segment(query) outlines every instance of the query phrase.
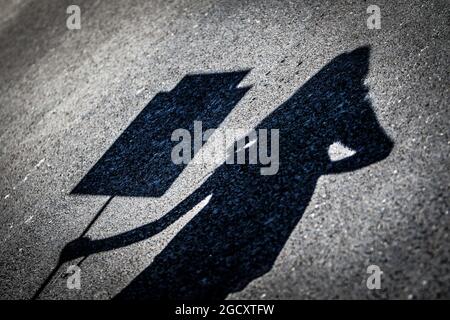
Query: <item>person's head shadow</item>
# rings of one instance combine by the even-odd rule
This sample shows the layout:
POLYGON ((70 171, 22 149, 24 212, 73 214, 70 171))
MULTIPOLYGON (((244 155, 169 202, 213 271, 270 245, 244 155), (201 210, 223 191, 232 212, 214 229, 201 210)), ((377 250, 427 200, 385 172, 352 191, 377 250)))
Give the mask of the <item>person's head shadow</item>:
MULTIPOLYGON (((248 283, 270 271, 275 261, 308 205, 320 176, 352 171, 368 166, 387 157, 393 147, 393 143, 381 127, 372 108, 364 82, 369 69, 370 48, 363 47, 337 56, 304 84, 284 103, 259 124, 258 129, 279 129, 279 169, 275 175, 261 175, 260 166, 252 165, 224 164, 213 173, 199 189, 160 219, 130 231, 105 239, 92 241, 87 239, 74 244, 61 255, 67 259, 122 247, 148 238, 161 231, 199 203, 203 203, 203 207, 156 257, 150 266, 146 269, 114 298, 119 299, 224 299, 230 293, 242 290, 248 283), (334 162, 329 155, 329 146, 338 141, 352 150, 354 154, 334 162)), ((88 186, 86 178, 80 183, 88 186)), ((127 191, 132 196, 140 193, 127 191)), ((158 143, 150 140, 150 144, 158 143)))
POLYGON ((280 128, 280 161, 292 160, 298 156, 300 160, 299 165, 295 166, 295 170, 304 170, 305 157, 314 163, 314 172, 320 175, 328 173, 336 173, 355 170, 381 160, 387 156, 393 147, 393 143, 378 123, 369 95, 369 88, 364 84, 369 69, 370 47, 364 46, 338 56, 331 61, 294 93, 291 97, 260 124, 260 128, 280 128), (354 151, 355 155, 339 161, 332 161, 328 156, 329 146, 337 141, 354 151))

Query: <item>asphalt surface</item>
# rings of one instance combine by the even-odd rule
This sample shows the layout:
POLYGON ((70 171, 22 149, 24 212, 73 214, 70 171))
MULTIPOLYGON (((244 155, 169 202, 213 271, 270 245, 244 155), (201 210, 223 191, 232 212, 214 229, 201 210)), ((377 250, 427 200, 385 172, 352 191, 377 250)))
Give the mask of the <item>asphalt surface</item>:
MULTIPOLYGON (((368 1, 135 1, 132 5, 122 1, 77 1, 81 8, 81 30, 66 29, 66 8, 74 1, 0 0, 0 299, 30 299, 56 266, 63 248, 82 233, 109 198, 114 196, 86 233, 102 246, 85 246, 90 254, 81 264, 81 290, 69 290, 62 272, 82 259, 79 253, 72 262, 66 262, 41 292, 40 299, 111 299, 120 293, 137 298, 147 296, 141 283, 148 283, 168 297, 200 297, 206 292, 187 287, 200 280, 207 291, 220 287, 217 298, 241 299, 394 298, 450 298, 449 131, 449 7, 448 1, 377 1, 381 9, 381 30, 369 30, 366 25, 368 1), (174 168, 166 158, 148 167, 154 188, 143 190, 105 173, 119 169, 104 159, 134 159, 133 148, 126 148, 127 142, 143 146, 140 113, 151 120, 151 132, 160 134, 177 125, 191 126, 194 119, 206 120, 211 127, 230 128, 276 127, 293 134, 280 141, 281 168, 287 156, 288 169, 268 182, 250 171, 207 163, 174 168), (324 160, 315 156, 341 129, 355 128, 356 149, 378 132, 380 136, 363 149, 369 155, 350 168, 329 172, 321 167, 324 160), (350 105, 367 107, 371 124, 365 127, 359 121, 339 117, 347 111, 314 115, 314 106, 336 101, 340 89, 350 105), (175 105, 204 94, 208 108, 180 114, 158 102, 165 91, 175 105), (129 231, 173 214, 177 217, 156 231, 144 229, 144 236, 130 237, 129 231), (368 265, 377 265, 383 271, 380 290, 369 290, 366 285, 368 265), (312 141, 294 157, 297 141, 306 141, 305 134, 312 141), (296 184, 283 180, 295 175, 295 170, 305 170, 296 184), (100 242, 118 235, 126 235, 117 242, 100 242), (189 258, 189 254, 201 252, 206 259, 189 258), (238 80, 225 77, 232 72, 239 73, 238 80), (195 275, 197 269, 207 274, 206 278, 195 275), (215 219, 215 209, 224 210, 215 219), (220 75, 217 81, 206 75, 220 75), (235 270, 235 279, 226 273, 235 270), (223 109, 209 108, 224 104, 223 109), (230 248, 227 242, 241 247, 230 248)), ((144 156, 128 162, 137 172, 144 156)), ((155 140, 147 139, 152 152, 160 146, 155 140)), ((215 144, 213 135, 203 150, 215 144)), ((163 146, 155 155, 168 151, 163 146)))

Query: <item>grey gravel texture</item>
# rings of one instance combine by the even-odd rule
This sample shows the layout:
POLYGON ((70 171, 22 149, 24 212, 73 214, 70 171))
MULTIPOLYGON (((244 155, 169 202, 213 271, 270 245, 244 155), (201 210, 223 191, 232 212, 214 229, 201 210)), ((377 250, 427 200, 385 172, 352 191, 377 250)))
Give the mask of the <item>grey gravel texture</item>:
MULTIPOLYGON (((245 94, 219 122, 221 128, 234 127, 252 128, 276 118, 296 93, 311 92, 321 99, 331 93, 317 79, 334 86, 330 77, 320 78, 321 70, 339 56, 361 47, 370 48, 367 73, 363 80, 368 89, 368 98, 379 125, 394 144, 391 151, 376 161, 359 169, 337 174, 321 174, 304 203, 306 207, 278 251, 268 254, 273 261, 268 265, 264 255, 250 256, 248 261, 263 261, 264 270, 225 290, 228 299, 378 299, 450 298, 450 234, 449 195, 450 182, 449 81, 449 2, 445 1, 377 1, 382 13, 381 30, 369 30, 366 25, 368 1, 133 1, 0 0, 0 299, 30 299, 55 266, 64 247, 83 232, 111 194, 73 191, 149 103, 162 92, 172 92, 186 75, 248 71, 237 88, 247 88, 245 94), (66 25, 66 7, 75 2, 81 6, 81 30, 67 30, 66 25), (367 290, 367 266, 375 264, 383 270, 381 290, 367 290)), ((69 290, 62 275, 70 263, 64 264, 40 295, 40 299, 112 299, 150 266, 156 265, 173 252, 170 245, 179 243, 184 231, 197 225, 203 211, 200 204, 152 236, 112 250, 102 250, 89 256, 81 265, 81 290, 69 290)), ((163 195, 117 193, 86 234, 92 239, 106 239, 160 219, 204 186, 205 177, 216 169, 216 194, 225 195, 234 181, 214 166, 188 165, 171 180, 163 195)), ((236 216, 228 215, 210 223, 212 228, 189 234, 195 243, 209 231, 218 233, 218 221, 226 223, 224 232, 245 232, 244 224, 228 219, 236 216)), ((272 205, 264 211, 295 212, 294 201, 267 201, 272 205)), ((159 116, 148 111, 158 128, 173 125, 170 117, 159 116)), ((167 170, 152 167, 153 180, 166 181, 167 170)), ((169 283, 172 270, 178 270, 177 257, 168 257, 174 266, 163 265, 169 283)), ((293 128, 305 114, 299 114, 282 123, 284 128, 293 128)), ((232 203, 229 211, 239 210, 241 202, 232 203)), ((306 184, 301 179, 297 184, 302 195, 306 184)), ((196 250, 188 241, 182 250, 196 250)), ((235 199, 245 199, 234 188, 235 199)), ((248 217, 248 230, 255 229, 248 217)), ((276 224, 269 232, 283 227, 276 224)))

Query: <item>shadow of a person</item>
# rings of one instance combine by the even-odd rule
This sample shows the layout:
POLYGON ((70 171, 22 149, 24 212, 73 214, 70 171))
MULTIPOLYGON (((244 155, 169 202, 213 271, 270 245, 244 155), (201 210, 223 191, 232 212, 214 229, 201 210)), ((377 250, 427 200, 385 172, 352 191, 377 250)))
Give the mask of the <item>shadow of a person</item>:
POLYGON ((369 66, 370 48, 362 47, 353 51, 339 55, 309 80, 260 124, 257 128, 280 129, 279 154, 280 164, 278 173, 274 175, 261 175, 259 165, 222 164, 200 188, 161 219, 128 232, 106 239, 92 241, 85 239, 77 254, 66 253, 70 258, 125 246, 152 236, 166 227, 208 196, 212 195, 207 205, 182 229, 145 270, 117 295, 115 299, 225 299, 228 294, 241 290, 253 280, 267 273, 272 267, 276 259, 308 205, 320 176, 357 170, 381 160, 388 156, 394 145, 379 124, 367 96, 368 90, 364 83, 369 66), (332 161, 328 153, 329 146, 338 141, 355 151, 353 155, 342 160, 332 161))

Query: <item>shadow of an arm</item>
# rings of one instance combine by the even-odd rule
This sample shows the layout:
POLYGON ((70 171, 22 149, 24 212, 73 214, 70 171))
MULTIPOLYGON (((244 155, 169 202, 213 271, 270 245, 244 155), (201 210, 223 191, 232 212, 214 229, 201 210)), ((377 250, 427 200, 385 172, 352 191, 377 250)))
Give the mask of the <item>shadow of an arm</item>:
POLYGON ((60 255, 59 261, 62 263, 81 257, 85 257, 93 254, 112 250, 128 246, 135 243, 145 240, 152 237, 161 232, 172 224, 188 212, 203 199, 202 196, 206 195, 206 188, 203 186, 187 198, 161 218, 132 230, 107 238, 96 240, 92 240, 86 237, 82 237, 69 242, 63 249, 60 255))
POLYGON ((356 153, 350 157, 337 161, 331 161, 327 173, 334 174, 348 172, 360 169, 387 158, 393 148, 394 143, 379 124, 374 113, 371 108, 367 107, 355 113, 357 114, 349 117, 344 126, 345 134, 341 134, 340 137, 345 146, 352 148, 356 153))

